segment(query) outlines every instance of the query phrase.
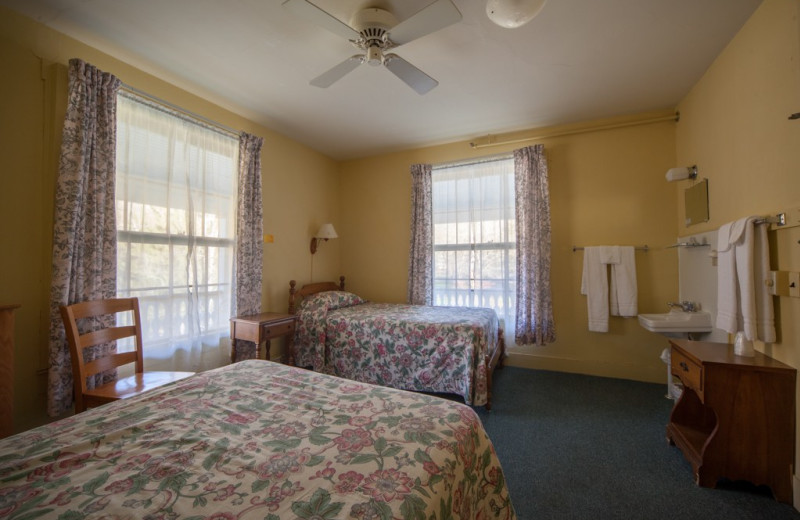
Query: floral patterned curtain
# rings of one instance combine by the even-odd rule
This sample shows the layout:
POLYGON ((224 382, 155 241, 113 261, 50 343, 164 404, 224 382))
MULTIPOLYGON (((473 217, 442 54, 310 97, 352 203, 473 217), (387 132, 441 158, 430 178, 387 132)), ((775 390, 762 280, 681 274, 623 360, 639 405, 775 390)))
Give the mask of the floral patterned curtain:
POLYGON ((412 185, 411 208, 411 228, 410 251, 407 300, 410 304, 427 305, 432 305, 433 298, 432 231, 432 164, 415 164, 411 166, 412 185))
MULTIPOLYGON (((263 239, 263 210, 261 176, 261 151, 264 139, 243 132, 240 137, 237 215, 237 232, 234 315, 249 315, 261 313, 263 239)), ((257 353, 255 344, 251 342, 237 341, 236 360, 255 358, 257 353)))
POLYGON ((553 317, 550 277, 551 242, 549 190, 548 183, 548 170, 543 144, 514 150, 517 245, 517 301, 515 342, 520 345, 525 344, 543 345, 555 341, 555 330, 553 317))
MULTIPOLYGON (((116 292, 115 148, 116 144, 116 96, 121 82, 115 77, 77 59, 69 61, 69 80, 68 103, 63 130, 60 160, 55 197, 50 313, 48 390, 48 415, 57 417, 72 408, 73 398, 72 365, 59 306, 87 300, 114 297, 116 292)), ((112 371, 97 376, 89 383, 90 387, 112 380, 117 375, 112 371)), ((116 348, 114 344, 94 348, 107 351, 116 348)), ((91 360, 101 352, 87 352, 87 359, 91 360)))

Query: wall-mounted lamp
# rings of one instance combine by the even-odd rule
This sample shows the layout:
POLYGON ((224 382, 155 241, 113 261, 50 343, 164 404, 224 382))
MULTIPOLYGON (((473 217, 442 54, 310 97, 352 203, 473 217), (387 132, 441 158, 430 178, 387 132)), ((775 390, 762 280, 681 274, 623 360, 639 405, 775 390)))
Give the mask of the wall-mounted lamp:
POLYGON ((319 229, 315 235, 311 240, 310 245, 310 251, 312 255, 316 253, 319 241, 324 240, 326 241, 330 239, 339 238, 332 224, 330 223, 324 223, 319 229))
POLYGON ((488 0, 486 8, 487 15, 491 21, 500 26, 506 28, 517 28, 527 23, 535 17, 543 7, 547 0, 488 0))
POLYGON ((696 165, 688 167, 678 167, 669 169, 666 174, 666 180, 670 182, 675 181, 681 180, 689 178, 696 179, 698 174, 698 170, 696 165))

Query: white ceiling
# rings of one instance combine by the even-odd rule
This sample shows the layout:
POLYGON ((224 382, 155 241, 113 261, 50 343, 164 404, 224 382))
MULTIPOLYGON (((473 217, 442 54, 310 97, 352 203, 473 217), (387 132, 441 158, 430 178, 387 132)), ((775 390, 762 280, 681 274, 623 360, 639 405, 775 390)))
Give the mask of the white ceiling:
MULTIPOLYGON (((759 0, 549 0, 535 20, 518 29, 504 29, 491 23, 485 13, 485 0, 454 0, 464 20, 400 47, 393 51, 438 80, 440 85, 422 97, 382 67, 361 66, 326 90, 308 85, 308 81, 356 52, 345 39, 299 18, 281 6, 283 0, 0 0, 2 4, 339 160, 529 128, 672 108, 680 101, 758 6, 759 0)), ((361 7, 382 7, 403 21, 433 0, 312 0, 315 4, 345 22, 361 7)))

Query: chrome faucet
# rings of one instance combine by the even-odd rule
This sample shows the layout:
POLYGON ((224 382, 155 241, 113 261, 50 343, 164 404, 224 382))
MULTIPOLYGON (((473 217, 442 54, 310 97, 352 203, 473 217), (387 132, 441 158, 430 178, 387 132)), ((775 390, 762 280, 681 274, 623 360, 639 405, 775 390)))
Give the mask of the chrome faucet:
POLYGON ((699 310, 699 305, 693 302, 687 301, 683 301, 678 303, 674 302, 667 302, 668 307, 672 308, 675 307, 679 307, 685 312, 694 312, 699 310))

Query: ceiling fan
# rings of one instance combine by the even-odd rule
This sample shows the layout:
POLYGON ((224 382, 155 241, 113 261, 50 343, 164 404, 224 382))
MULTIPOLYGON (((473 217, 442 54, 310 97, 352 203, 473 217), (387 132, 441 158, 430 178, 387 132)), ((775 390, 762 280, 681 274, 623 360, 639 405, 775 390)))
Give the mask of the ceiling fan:
POLYGON ((375 66, 382 65, 422 96, 438 85, 437 81, 410 63, 394 53, 386 53, 391 49, 407 43, 457 22, 461 20, 461 14, 451 0, 436 0, 404 21, 398 22, 393 14, 386 10, 376 7, 364 8, 354 14, 349 26, 307 0, 286 0, 282 5, 297 15, 347 39, 363 52, 352 56, 310 81, 311 85, 323 88, 327 88, 363 63, 375 66))

